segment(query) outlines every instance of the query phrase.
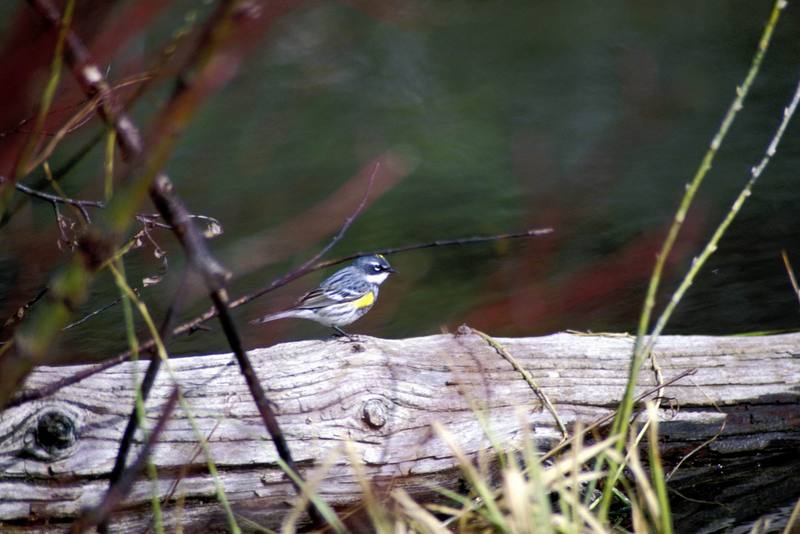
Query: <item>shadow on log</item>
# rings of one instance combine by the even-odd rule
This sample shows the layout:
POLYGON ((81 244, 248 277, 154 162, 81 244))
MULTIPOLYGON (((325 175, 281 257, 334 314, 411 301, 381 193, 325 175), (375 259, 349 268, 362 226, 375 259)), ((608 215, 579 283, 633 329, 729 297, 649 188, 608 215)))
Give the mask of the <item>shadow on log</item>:
MULTIPOLYGON (((400 487, 422 499, 431 498, 430 484, 457 488, 460 478, 452 452, 431 431, 430 424, 438 420, 457 437, 463 450, 473 454, 490 446, 473 410, 482 409, 495 440, 510 447, 521 439, 520 422, 524 420, 542 451, 561 439, 554 420, 516 370, 478 335, 438 335, 399 341, 362 337, 356 344, 337 340, 296 342, 248 352, 271 400, 278 406, 279 419, 297 463, 311 481, 329 458, 332 462, 317 492, 335 508, 354 506, 360 499, 360 485, 344 456, 331 456, 347 440, 352 441, 374 485, 381 490, 400 487)), ((697 372, 666 388, 660 418, 661 448, 668 471, 693 450, 669 481, 677 532, 710 532, 754 521, 763 514, 789 511, 800 494, 800 334, 763 337, 664 336, 655 350, 666 381, 691 368, 697 372)), ((107 480, 133 400, 133 371, 143 376, 144 363, 120 365, 58 392, 53 397, 12 408, 0 415, 0 526, 40 532, 61 531, 86 507, 97 503, 107 488, 107 480)), ((215 461, 226 493, 239 517, 275 529, 295 499, 292 486, 277 465, 275 454, 242 379, 228 354, 173 359, 171 365, 215 461)), ((624 389, 633 339, 623 335, 555 334, 547 337, 497 340, 532 374, 569 429, 578 421, 587 425, 612 412, 624 389)), ((185 412, 177 409, 154 452, 160 494, 171 499, 163 512, 168 531, 179 519, 187 532, 226 531, 226 520, 185 412)), ((143 532, 150 520, 151 482, 142 478, 112 522, 113 532, 143 532)), ((163 370, 147 402, 150 427, 170 392, 172 379, 163 370)), ((75 372, 80 366, 39 368, 27 381, 26 388, 39 387, 75 372)), ((639 393, 655 388, 654 372, 642 370, 639 393)), ((139 435, 131 457, 143 443, 139 435)))

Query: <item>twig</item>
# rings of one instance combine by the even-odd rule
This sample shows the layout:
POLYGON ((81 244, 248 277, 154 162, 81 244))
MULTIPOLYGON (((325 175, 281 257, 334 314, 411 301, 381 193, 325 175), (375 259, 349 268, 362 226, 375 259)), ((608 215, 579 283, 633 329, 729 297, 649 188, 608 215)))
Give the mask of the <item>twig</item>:
POLYGON ((3 323, 2 328, 4 328, 15 324, 21 321, 25 316, 31 307, 35 305, 47 292, 48 288, 45 286, 32 298, 22 306, 11 316, 3 323))
MULTIPOLYGON (((26 194, 49 202, 53 204, 61 203, 74 206, 78 208, 86 221, 91 222, 87 209, 87 207, 104 208, 106 204, 102 201, 86 200, 81 200, 55 195, 32 189, 20 183, 15 183, 15 188, 20 191, 26 194)), ((0 183, 3 183, 4 178, 0 176, 0 183)))
POLYGON ((362 256, 377 254, 389 255, 416 250, 438 247, 457 246, 522 238, 535 237, 549 234, 553 232, 553 228, 537 228, 519 232, 506 233, 484 236, 474 236, 462 238, 433 240, 434 241, 405 245, 368 251, 357 252, 346 256, 318 263, 313 266, 313 270, 322 269, 355 259, 362 256))
POLYGON ((520 373, 531 388, 552 415, 558 428, 562 434, 562 439, 566 440, 569 436, 567 429, 558 414, 554 406, 544 392, 538 385, 529 371, 528 371, 509 353, 505 347, 490 336, 483 332, 464 325, 459 328, 459 332, 472 333, 480 337, 486 342, 499 354, 510 363, 515 370, 520 373))
MULTIPOLYGON (((180 467, 179 471, 177 474, 170 487, 162 498, 162 503, 165 504, 170 502, 173 498, 182 481, 186 478, 192 467, 197 462, 197 458, 203 453, 203 449, 199 444, 194 447, 194 451, 188 461, 184 462, 180 467)), ((215 423, 211 430, 205 436, 206 443, 210 442, 214 434, 217 430, 224 419, 221 416, 215 423)), ((183 494, 179 497, 185 496, 183 494)))
MULTIPOLYGON (((91 150, 95 145, 99 139, 103 138, 103 132, 101 131, 83 145, 57 169, 53 172, 52 180, 58 181, 62 178, 80 162, 91 150)), ((12 218, 25 204, 28 197, 20 196, 17 201, 6 210, 0 218, 0 228, 6 225, 12 218)), ((51 178, 46 176, 44 177, 39 177, 34 188, 45 187, 51 178)))
MULTIPOLYGON (((56 195, 33 189, 20 183, 15 183, 15 188, 19 191, 30 196, 44 200, 54 204, 60 203, 74 206, 78 208, 87 222, 91 222, 87 207, 105 209, 107 205, 104 201, 94 200, 73 199, 69 197, 56 195)), ((173 229, 170 225, 158 220, 162 216, 159 214, 142 213, 135 215, 136 220, 148 226, 171 230, 173 229)), ((221 233, 222 223, 217 219, 210 216, 198 214, 189 214, 190 218, 203 221, 209 224, 209 229, 206 233, 207 237, 212 237, 221 233)), ((5 178, 0 175, 0 184, 4 183, 5 178)))
MULTIPOLYGON (((650 429, 651 420, 649 417, 641 427, 629 446, 629 453, 624 457, 625 461, 616 467, 616 471, 612 477, 618 478, 635 453, 644 437, 650 429)), ((654 405, 656 409, 660 409, 664 393, 665 388, 662 369, 657 359, 655 351, 651 351, 650 355, 651 369, 654 373, 657 387, 657 394, 654 399, 654 405)), ((595 489, 596 481, 592 481, 588 487, 587 495, 593 494, 595 489)), ((599 472, 604 463, 600 461, 595 464, 594 471, 599 472)), ((600 497, 589 506, 589 509, 593 509, 600 501, 600 497)), ((635 413, 631 415, 631 421, 639 415, 635 413)))
MULTIPOLYGON (((662 388, 676 383, 684 378, 691 376, 697 373, 697 369, 693 368, 684 371, 666 381, 662 387, 658 385, 642 393, 635 398, 635 403, 639 403, 643 400, 652 395, 657 393, 662 388)), ((616 414, 616 410, 603 417, 598 419, 582 431, 582 435, 585 435, 608 423, 616 414)), ((552 449, 543 455, 541 459, 543 461, 553 456, 558 452, 569 445, 576 439, 583 439, 582 436, 573 435, 567 440, 557 445, 552 449)))
MULTIPOLYGON (((193 219, 205 222, 208 226, 204 234, 206 238, 211 238, 221 234, 222 232, 222 225, 219 220, 211 216, 196 214, 189 214, 188 216, 193 219)), ((146 225, 146 226, 172 230, 173 229, 170 225, 160 221, 161 215, 157 213, 152 214, 137 214, 136 219, 146 225)))
MULTIPOLYGON (((272 406, 242 345, 240 336, 229 311, 229 296, 226 288, 230 273, 210 254, 205 239, 195 226, 184 203, 177 195, 169 177, 160 171, 173 147, 178 134, 186 125, 200 98, 231 77, 233 70, 221 71, 214 60, 219 49, 226 44, 234 33, 237 16, 244 22, 249 17, 246 8, 235 1, 222 1, 209 19, 200 40, 184 70, 197 69, 196 75, 190 80, 182 77, 161 118, 161 128, 156 129, 156 137, 152 154, 147 164, 148 172, 154 172, 154 179, 149 189, 149 195, 165 222, 172 227, 189 260, 201 275, 208 290, 226 337, 267 431, 271 437, 280 458, 286 465, 297 493, 302 494, 302 480, 272 406)), ((309 505, 308 513, 315 524, 322 524, 322 518, 315 505, 309 505)))
MULTIPOLYGON (((69 324, 62 328, 62 330, 68 330, 75 327, 80 325, 94 317, 120 303, 123 298, 119 297, 111 302, 89 313, 80 319, 73 322, 69 324)), ((135 287, 133 291, 138 291, 135 287)))
MULTIPOLYGON (((98 373, 120 364, 128 360, 131 356, 130 351, 126 351, 118 355, 92 367, 79 371, 72 375, 58 380, 40 388, 33 390, 26 390, 19 392, 5 404, 5 408, 12 408, 26 403, 44 398, 49 396, 64 388, 79 382, 98 373)), ((155 346, 155 342, 152 340, 141 345, 142 350, 147 350, 155 346)))
MULTIPOLYGON (((727 421, 727 415, 722 420, 719 430, 712 436, 694 448, 679 460, 666 476, 666 481, 669 481, 675 473, 689 458, 719 438, 726 427, 727 421)), ((714 406, 721 414, 725 415, 719 407, 718 407, 714 401, 714 406)))
MULTIPOLYGON (((351 260, 356 257, 373 253, 393 254, 407 251, 440 246, 453 246, 474 243, 539 236, 550 233, 553 229, 534 229, 523 232, 500 234, 492 236, 479 236, 407 245, 350 255, 323 262, 314 263, 305 270, 297 269, 274 280, 259 290, 242 296, 230 302, 231 309, 244 305, 301 277, 324 268, 351 260)), ((18 406, 29 402, 47 397, 66 387, 73 385, 91 376, 127 361, 130 357, 130 351, 125 351, 94 366, 36 389, 21 391, 7 403, 8 407, 18 406)), ((175 336, 193 332, 199 329, 201 325, 217 317, 217 310, 212 306, 201 314, 175 328, 172 333, 175 336)), ((154 347, 154 339, 141 343, 141 350, 148 350, 154 347)))
MULTIPOLYGON (((102 100, 102 95, 97 94, 86 102, 77 113, 70 118, 53 136, 46 146, 40 151, 35 160, 28 164, 25 175, 29 175, 51 155, 65 136, 81 127, 88 122, 95 112, 98 104, 102 100)), ((139 84, 137 91, 126 103, 126 107, 130 107, 143 92, 149 82, 155 78, 160 66, 151 71, 147 71, 130 77, 113 86, 110 90, 115 91, 131 85, 139 84)), ((97 143, 103 136, 105 132, 101 131, 81 147, 54 172, 55 180, 59 179, 69 172, 97 143)), ((21 207, 22 203, 18 202, 4 213, 0 219, 0 227, 4 226, 21 207)), ((0 139, 9 134, 20 130, 22 126, 33 119, 28 118, 23 120, 11 131, 0 133, 0 139)), ((63 110, 69 109, 79 104, 75 104, 61 108, 63 110)), ((39 179, 39 188, 43 185, 39 179)))
MULTIPOLYGON (((378 161, 370 175, 365 193, 356 209, 345 221, 333 238, 313 256, 300 266, 271 282, 261 289, 232 301, 230 307, 234 308, 244 304, 312 272, 328 266, 326 262, 319 262, 320 258, 333 248, 344 236, 348 229, 361 213, 365 207, 373 186, 374 180, 381 165, 378 161)), ((348 260, 339 259, 337 264, 348 260)))
MULTIPOLYGON (((61 195, 56 195, 36 190, 19 183, 15 183, 15 188, 26 195, 49 202, 53 205, 58 223, 59 230, 64 241, 70 241, 61 225, 62 216, 58 208, 58 204, 65 204, 77 207, 86 222, 90 222, 87 207, 97 208, 101 209, 106 207, 106 203, 102 201, 74 199, 61 195)), ((208 239, 223 233, 222 225, 218 219, 206 215, 196 214, 190 214, 190 218, 207 222, 207 228, 204 234, 208 239)), ((162 216, 158 214, 142 213, 135 216, 137 220, 143 224, 145 231, 148 227, 172 230, 171 226, 158 220, 162 216)), ((64 331, 76 327, 119 303, 122 299, 118 298, 113 301, 86 315, 80 319, 68 324, 61 329, 64 331)), ((18 310, 17 314, 6 321, 3 326, 5 327, 18 322, 21 318, 20 312, 27 312, 43 295, 48 289, 46 287, 35 297, 18 310)), ((158 250, 158 246, 148 232, 147 237, 158 250)), ((4 177, 0 176, 0 185, 5 181, 4 177)), ((138 288, 133 290, 139 292, 138 288)))
POLYGON ((96 507, 82 514, 71 527, 70 532, 79 533, 94 526, 98 525, 105 521, 116 507, 121 503, 130 491, 139 474, 144 467, 153 449, 173 412, 178 400, 179 391, 178 386, 174 386, 160 417, 157 423, 133 464, 127 468, 117 482, 108 490, 103 499, 96 507))
MULTIPOLYGON (((704 505, 718 506, 723 508, 732 516, 735 514, 736 510, 730 506, 724 503, 717 500, 708 500, 688 497, 681 492, 671 487, 669 491, 684 500, 693 503, 704 505)), ((790 532, 785 534, 791 534, 790 532)), ((717 497, 716 495, 713 497, 717 497)))
MULTIPOLYGON (((412 244, 369 251, 358 252, 330 260, 315 262, 323 254, 318 254, 300 267, 275 280, 258 290, 238 298, 231 302, 231 307, 237 307, 247 303, 312 272, 340 264, 363 256, 377 254, 389 255, 409 251, 436 247, 457 246, 477 243, 537 236, 552 233, 552 228, 544 228, 542 229, 531 229, 523 232, 500 234, 489 236, 477 236, 412 244)), ((342 234, 342 229, 322 252, 326 251, 331 248, 342 234)))

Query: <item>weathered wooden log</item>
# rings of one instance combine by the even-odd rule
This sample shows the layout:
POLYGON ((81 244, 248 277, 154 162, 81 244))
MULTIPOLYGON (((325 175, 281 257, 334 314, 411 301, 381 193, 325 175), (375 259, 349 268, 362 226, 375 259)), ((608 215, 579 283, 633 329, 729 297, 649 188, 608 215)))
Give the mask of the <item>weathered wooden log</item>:
MULTIPOLYGON (((454 454, 431 432, 430 423, 439 421, 456 435, 464 451, 472 454, 490 446, 473 410, 482 409, 495 440, 511 447, 520 440, 523 420, 543 450, 561 438, 554 420, 516 370, 480 337, 471 334, 388 340, 363 337, 356 343, 334 340, 290 343, 249 351, 255 367, 279 413, 279 419, 297 463, 309 480, 327 470, 317 492, 335 507, 354 505, 362 493, 346 456, 332 454, 350 439, 375 487, 401 487, 424 498, 431 483, 451 487, 459 482, 454 454)), ((692 368, 697 372, 666 388, 663 395, 671 399, 661 410, 661 447, 667 466, 674 465, 691 451, 709 441, 686 460, 671 479, 678 531, 695 531, 707 525, 740 524, 788 504, 800 494, 800 334, 763 337, 665 336, 658 341, 656 353, 666 380, 692 368), (715 505, 700 505, 695 500, 712 501, 715 505)), ((123 364, 64 389, 52 397, 10 409, 0 415, 0 530, 13 526, 25 531, 62 531, 85 507, 95 505, 104 493, 124 425, 132 407, 134 371, 142 376, 144 362, 123 364)), ((227 496, 239 517, 274 528, 294 501, 293 489, 276 463, 276 455, 236 366, 225 354, 173 359, 171 365, 201 433, 206 437, 227 496)), ((580 335, 563 333, 537 338, 497 340, 533 375, 569 428, 579 421, 587 425, 610 413, 619 401, 628 372, 633 339, 623 335, 580 335)), ((180 520, 187 532, 226 530, 226 520, 186 413, 178 408, 154 451, 159 494, 172 497, 165 509, 166 525, 180 520)), ((142 531, 150 520, 151 481, 141 479, 112 523, 115 532, 142 531)), ((147 404, 151 426, 169 393, 173 379, 163 370, 147 404)), ((36 388, 73 373, 82 366, 40 368, 29 378, 25 387, 36 388)), ((642 371, 639 393, 655 388, 654 373, 647 367, 642 371)))

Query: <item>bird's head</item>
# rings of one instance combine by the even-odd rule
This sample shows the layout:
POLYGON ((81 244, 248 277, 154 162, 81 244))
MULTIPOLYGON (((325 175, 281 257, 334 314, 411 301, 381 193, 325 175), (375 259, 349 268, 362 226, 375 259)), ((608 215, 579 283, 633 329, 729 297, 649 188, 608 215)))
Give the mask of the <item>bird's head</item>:
POLYGON ((362 256, 355 260, 353 265, 364 273, 366 280, 370 283, 379 284, 383 283, 390 274, 397 271, 391 266, 383 255, 377 254, 376 255, 362 256))

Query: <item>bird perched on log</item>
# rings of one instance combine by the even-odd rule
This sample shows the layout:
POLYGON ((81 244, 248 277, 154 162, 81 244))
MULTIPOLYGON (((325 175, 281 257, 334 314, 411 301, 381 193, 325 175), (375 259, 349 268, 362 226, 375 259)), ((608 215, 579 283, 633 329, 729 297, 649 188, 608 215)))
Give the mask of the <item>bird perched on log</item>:
POLYGON ((298 302, 286 310, 266 315, 250 322, 253 324, 261 324, 285 318, 297 318, 311 320, 333 328, 338 334, 353 339, 341 327, 349 325, 364 315, 371 309, 378 297, 379 287, 395 271, 383 255, 377 254, 357 258, 352 264, 336 272, 325 280, 317 287, 300 298, 298 302))

